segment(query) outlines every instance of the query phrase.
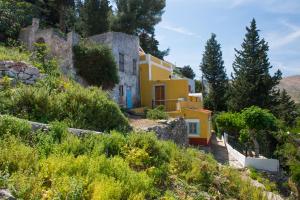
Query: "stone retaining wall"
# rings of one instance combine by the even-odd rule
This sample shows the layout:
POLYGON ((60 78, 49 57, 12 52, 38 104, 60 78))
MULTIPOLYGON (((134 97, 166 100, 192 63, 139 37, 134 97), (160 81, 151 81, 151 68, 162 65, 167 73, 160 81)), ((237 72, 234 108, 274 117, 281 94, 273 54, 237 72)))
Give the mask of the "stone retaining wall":
POLYGON ((39 70, 39 69, 24 62, 4 61, 0 61, 0 78, 4 77, 2 76, 7 76, 16 80, 16 81, 20 81, 27 84, 31 84, 35 83, 36 80, 41 77, 39 70))
POLYGON ((159 122, 155 125, 150 126, 141 128, 142 131, 151 132, 155 132, 158 138, 164 140, 171 140, 177 144, 180 145, 186 146, 189 142, 188 137, 187 126, 184 119, 182 118, 176 118, 178 119, 163 120, 157 121, 159 122))

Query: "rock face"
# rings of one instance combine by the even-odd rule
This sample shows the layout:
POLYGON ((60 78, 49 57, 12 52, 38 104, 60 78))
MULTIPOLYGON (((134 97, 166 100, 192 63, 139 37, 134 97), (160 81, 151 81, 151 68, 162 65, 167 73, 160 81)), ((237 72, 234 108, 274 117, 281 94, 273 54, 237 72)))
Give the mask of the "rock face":
POLYGON ((1 189, 0 190, 0 199, 3 200, 14 200, 17 199, 13 197, 9 190, 1 189))
POLYGON ((176 144, 185 146, 188 145, 188 137, 187 126, 185 120, 182 118, 176 118, 178 119, 165 120, 157 121, 160 122, 156 125, 148 127, 144 127, 142 131, 150 131, 155 132, 158 138, 164 140, 171 140, 175 142, 176 144))
POLYGON ((7 76, 16 80, 16 81, 20 81, 27 84, 33 84, 40 76, 39 70, 37 68, 30 65, 24 62, 4 61, 0 61, 0 78, 4 77, 2 76, 7 76))

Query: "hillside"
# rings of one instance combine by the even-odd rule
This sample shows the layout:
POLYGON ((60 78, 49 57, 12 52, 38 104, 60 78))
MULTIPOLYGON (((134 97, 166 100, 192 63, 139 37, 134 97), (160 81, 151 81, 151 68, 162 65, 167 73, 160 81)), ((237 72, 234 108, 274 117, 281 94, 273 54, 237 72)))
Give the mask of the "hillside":
POLYGON ((296 103, 300 103, 300 75, 295 75, 297 76, 292 76, 283 78, 280 83, 280 89, 286 89, 289 94, 296 103))
MULTIPOLYGON (((264 189, 253 186, 250 181, 244 179, 242 173, 227 166, 219 165, 211 156, 193 148, 182 148, 171 142, 161 141, 152 133, 132 133, 125 129, 127 121, 117 105, 98 88, 85 88, 62 76, 55 70, 44 79, 32 85, 18 84, 14 86, 9 84, 0 90, 0 113, 9 115, 0 115, 0 187, 9 190, 15 198, 26 199, 165 199, 227 199, 231 198, 240 199, 266 199, 264 189), (79 138, 72 134, 65 128, 67 127, 84 128, 103 131, 107 134, 95 135, 88 134, 79 138), (26 120, 16 118, 11 116, 52 124, 49 130, 42 130, 34 131, 26 120)), ((20 55, 15 49, 11 49, 11 53, 5 56, 12 60, 19 60, 20 55)), ((40 68, 46 67, 41 64, 40 68)), ((54 69, 53 65, 50 69, 54 69)))

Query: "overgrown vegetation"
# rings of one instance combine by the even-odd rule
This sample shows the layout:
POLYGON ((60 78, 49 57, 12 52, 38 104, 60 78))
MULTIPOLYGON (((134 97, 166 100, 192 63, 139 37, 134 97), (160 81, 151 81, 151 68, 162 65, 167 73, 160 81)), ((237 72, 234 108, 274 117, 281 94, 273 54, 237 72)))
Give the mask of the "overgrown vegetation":
POLYGON ((159 141, 153 134, 145 133, 132 133, 127 136, 116 132, 111 132, 110 134, 96 135, 88 134, 79 138, 67 132, 65 124, 53 123, 48 133, 38 131, 34 133, 27 122, 8 116, 1 116, 0 121, 0 187, 10 189, 17 198, 24 199, 117 199, 197 199, 210 198, 265 199, 262 190, 254 187, 248 182, 241 179, 239 172, 228 167, 219 166, 211 156, 194 149, 183 149, 170 142, 159 141))
POLYGON ((17 38, 20 30, 21 28, 30 24, 31 22, 32 17, 35 15, 36 11, 33 5, 24 1, 22 1, 0 0, 0 42, 6 42, 4 43, 9 44, 13 41, 12 40, 17 38))
POLYGON ((26 51, 25 52, 22 48, 12 47, 5 47, 1 45, 0 46, 0 60, 3 61, 22 61, 30 63, 30 53, 26 51))
MULTIPOLYGON (((69 127, 88 129, 100 131, 105 131, 114 129, 119 130, 128 130, 129 126, 128 121, 119 109, 118 105, 109 98, 107 93, 96 87, 85 88, 78 84, 61 75, 59 71, 55 60, 47 55, 47 47, 43 44, 35 44, 36 49, 31 58, 31 60, 42 72, 46 72, 47 76, 33 85, 24 85, 20 83, 15 87, 4 87, 0 92, 0 114, 9 114, 30 120, 46 123, 54 121, 64 121, 69 127)), ((18 56, 12 55, 10 55, 16 57, 18 56)))
POLYGON ((160 105, 153 109, 150 109, 146 110, 146 117, 149 119, 157 120, 160 119, 168 119, 168 115, 165 111, 165 110, 164 106, 160 105))
POLYGON ((78 74, 82 76, 89 84, 93 85, 100 86, 104 89, 112 89, 119 81, 117 66, 116 61, 115 63, 114 57, 110 48, 104 45, 95 44, 91 42, 86 41, 79 44, 75 46, 73 50, 75 57, 75 66, 78 70, 78 74))

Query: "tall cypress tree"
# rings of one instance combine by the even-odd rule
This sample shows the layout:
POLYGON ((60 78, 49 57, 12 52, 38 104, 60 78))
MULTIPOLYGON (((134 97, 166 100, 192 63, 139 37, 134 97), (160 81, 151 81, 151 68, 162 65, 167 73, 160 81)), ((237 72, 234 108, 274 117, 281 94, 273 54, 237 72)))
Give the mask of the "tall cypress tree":
POLYGON ((269 49, 267 42, 259 37, 259 31, 257 28, 255 19, 253 19, 251 23, 250 27, 246 27, 247 32, 244 40, 241 46, 243 48, 240 50, 236 50, 235 60, 233 66, 234 73, 232 76, 232 82, 230 90, 230 94, 229 109, 235 111, 239 111, 247 107, 254 105, 264 108, 271 109, 274 102, 275 104, 277 92, 275 86, 278 85, 281 78, 281 72, 278 70, 273 77, 270 75, 269 71, 272 67, 270 64, 267 53, 269 49))
POLYGON ((204 103, 205 107, 213 110, 214 112, 227 110, 226 103, 226 96, 228 85, 228 80, 224 66, 224 62, 222 58, 221 45, 217 42, 215 34, 212 34, 205 47, 205 51, 203 55, 202 63, 200 67, 205 78, 208 82, 209 86, 209 91, 208 95, 205 95, 204 103))

